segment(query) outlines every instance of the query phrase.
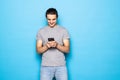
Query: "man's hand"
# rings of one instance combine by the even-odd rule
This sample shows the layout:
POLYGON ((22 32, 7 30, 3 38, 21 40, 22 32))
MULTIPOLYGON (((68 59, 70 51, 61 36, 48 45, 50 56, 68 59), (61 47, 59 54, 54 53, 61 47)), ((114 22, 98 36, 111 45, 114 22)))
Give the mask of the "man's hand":
POLYGON ((48 41, 50 42, 46 42, 48 43, 46 44, 48 48, 54 47, 55 48, 56 47, 58 43, 55 41, 48 41))

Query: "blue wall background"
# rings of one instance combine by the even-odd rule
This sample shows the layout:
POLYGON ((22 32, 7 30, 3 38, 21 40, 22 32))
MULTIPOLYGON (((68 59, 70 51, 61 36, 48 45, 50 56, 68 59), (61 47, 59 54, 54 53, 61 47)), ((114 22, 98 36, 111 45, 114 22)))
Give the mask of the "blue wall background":
POLYGON ((41 56, 36 53, 36 36, 38 29, 46 25, 46 20, 44 15, 46 10, 50 7, 54 7, 58 10, 59 14, 59 16, 58 23, 66 28, 67 28, 70 33, 71 39, 71 51, 67 56, 67 63, 69 75, 69 80, 120 80, 120 1, 118 0, 63 0, 9 0, 1 0, 0 3, 0 80, 39 80, 41 56))

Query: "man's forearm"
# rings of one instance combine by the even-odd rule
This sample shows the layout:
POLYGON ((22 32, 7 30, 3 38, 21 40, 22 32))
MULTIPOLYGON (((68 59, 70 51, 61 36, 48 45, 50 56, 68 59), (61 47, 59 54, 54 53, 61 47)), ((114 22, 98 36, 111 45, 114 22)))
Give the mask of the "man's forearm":
POLYGON ((69 46, 63 46, 59 44, 56 46, 57 49, 65 53, 68 53, 69 51, 69 46))
POLYGON ((48 49, 47 45, 43 45, 45 46, 39 47, 37 48, 37 52, 42 54, 43 53, 48 50, 48 49))

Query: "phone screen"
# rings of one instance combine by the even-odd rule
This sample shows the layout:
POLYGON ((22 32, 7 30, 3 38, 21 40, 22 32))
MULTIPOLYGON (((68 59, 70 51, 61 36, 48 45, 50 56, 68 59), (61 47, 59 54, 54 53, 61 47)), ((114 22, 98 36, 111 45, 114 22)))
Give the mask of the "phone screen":
POLYGON ((54 38, 48 38, 48 41, 54 41, 54 38))

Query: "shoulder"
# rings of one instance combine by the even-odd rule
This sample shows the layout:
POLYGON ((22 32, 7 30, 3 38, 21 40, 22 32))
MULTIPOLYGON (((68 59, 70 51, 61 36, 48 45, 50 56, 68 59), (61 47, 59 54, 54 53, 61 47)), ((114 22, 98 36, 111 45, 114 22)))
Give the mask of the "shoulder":
POLYGON ((63 31, 67 31, 67 29, 65 27, 61 26, 58 25, 58 29, 63 31))
POLYGON ((46 26, 41 28, 38 30, 38 34, 39 33, 46 31, 48 27, 46 26))

